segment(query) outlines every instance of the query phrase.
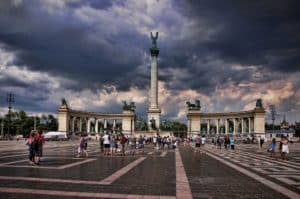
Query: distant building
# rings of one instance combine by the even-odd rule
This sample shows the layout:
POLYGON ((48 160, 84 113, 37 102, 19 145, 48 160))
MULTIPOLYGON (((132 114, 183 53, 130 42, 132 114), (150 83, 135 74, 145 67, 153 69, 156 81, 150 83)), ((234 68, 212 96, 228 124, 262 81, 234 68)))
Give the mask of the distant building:
POLYGON ((290 129, 290 125, 289 124, 286 120, 286 115, 284 114, 283 120, 280 125, 280 129, 282 130, 286 130, 290 129))
MULTIPOLYGON (((266 131, 266 135, 267 139, 271 139, 276 138, 276 140, 280 140, 281 136, 285 136, 290 140, 294 140, 296 136, 296 130, 290 126, 288 122, 286 121, 286 117, 284 114, 283 120, 280 124, 280 130, 268 130, 266 131)), ((298 128, 300 129, 300 123, 298 123, 298 128)), ((297 123, 295 124, 296 126, 297 124, 297 123)))

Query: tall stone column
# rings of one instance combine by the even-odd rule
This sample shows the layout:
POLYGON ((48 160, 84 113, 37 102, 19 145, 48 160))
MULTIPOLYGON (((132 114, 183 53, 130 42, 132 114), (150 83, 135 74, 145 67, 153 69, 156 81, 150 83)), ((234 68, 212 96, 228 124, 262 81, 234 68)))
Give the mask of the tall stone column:
POLYGON ((158 82, 157 78, 158 74, 157 65, 157 61, 159 53, 159 50, 156 45, 158 37, 158 32, 157 32, 155 37, 154 37, 151 32, 152 46, 150 49, 151 57, 151 73, 150 102, 150 106, 148 110, 148 126, 151 131, 155 130, 159 131, 160 125, 160 117, 161 111, 158 105, 158 82), (152 128, 154 124, 155 128, 152 128))

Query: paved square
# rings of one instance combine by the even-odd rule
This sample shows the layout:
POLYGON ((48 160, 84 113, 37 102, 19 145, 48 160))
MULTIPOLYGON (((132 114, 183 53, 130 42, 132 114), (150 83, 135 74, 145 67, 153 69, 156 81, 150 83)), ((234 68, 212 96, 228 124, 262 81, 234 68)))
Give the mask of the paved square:
POLYGON ((267 155, 256 151, 254 146, 243 145, 237 146, 237 151, 220 150, 211 145, 205 146, 206 153, 195 153, 193 146, 180 146, 179 150, 168 149, 162 150, 153 149, 153 145, 147 145, 143 151, 137 151, 136 155, 116 156, 102 156, 97 142, 89 142, 89 156, 76 158, 77 142, 72 141, 64 142, 47 142, 44 149, 44 156, 40 166, 30 165, 27 159, 27 150, 23 141, 5 143, 5 147, 0 147, 0 198, 105 198, 226 198, 298 198, 300 191, 299 177, 300 171, 298 164, 297 154, 293 154, 290 161, 284 162, 269 159, 267 155), (8 144, 14 145, 15 150, 9 150, 8 144), (256 179, 255 175, 259 175, 260 179, 256 179), (270 180, 274 184, 267 184, 270 180))

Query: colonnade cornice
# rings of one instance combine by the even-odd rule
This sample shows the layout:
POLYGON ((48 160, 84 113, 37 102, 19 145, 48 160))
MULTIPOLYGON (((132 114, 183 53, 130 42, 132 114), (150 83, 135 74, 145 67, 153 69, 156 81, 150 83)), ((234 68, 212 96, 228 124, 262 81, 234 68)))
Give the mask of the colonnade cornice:
POLYGON ((255 111, 253 110, 250 111, 234 112, 213 113, 205 113, 197 112, 199 113, 192 112, 187 114, 188 117, 198 117, 202 119, 220 119, 224 118, 228 119, 237 118, 245 118, 254 117, 255 115, 255 111))
POLYGON ((114 114, 110 113, 103 113, 89 112, 73 110, 69 110, 68 113, 71 117, 93 117, 97 119, 115 119, 120 120, 124 118, 122 117, 129 117, 133 115, 131 114, 123 114, 118 113, 114 114))

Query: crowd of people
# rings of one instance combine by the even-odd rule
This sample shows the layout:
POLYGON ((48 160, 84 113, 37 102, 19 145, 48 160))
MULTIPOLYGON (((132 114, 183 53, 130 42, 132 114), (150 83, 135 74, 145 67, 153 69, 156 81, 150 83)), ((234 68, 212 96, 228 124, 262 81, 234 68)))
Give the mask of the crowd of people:
MULTIPOLYGON (((158 134, 154 136, 150 137, 142 136, 126 136, 122 134, 119 135, 107 133, 99 137, 100 152, 106 156, 121 155, 125 156, 125 148, 128 147, 129 151, 129 155, 140 154, 144 154, 144 146, 147 144, 153 144, 153 147, 158 150, 161 149, 175 149, 182 141, 184 146, 190 145, 191 142, 194 142, 195 146, 195 152, 200 152, 200 148, 205 146, 206 141, 206 137, 199 134, 193 138, 186 138, 182 139, 172 136, 166 136, 162 137, 158 134)), ((45 142, 44 138, 42 136, 42 131, 33 131, 30 135, 26 142, 29 152, 28 159, 29 157, 29 163, 35 165, 39 165, 43 154, 43 146, 45 142)), ((276 151, 277 147, 280 155, 280 159, 284 160, 288 160, 289 148, 289 142, 288 137, 282 136, 278 146, 274 137, 271 142, 267 147, 267 152, 269 152, 272 159, 278 159, 276 151)), ((235 150, 235 140, 233 136, 227 136, 221 137, 219 136, 211 139, 211 143, 218 149, 223 149, 221 148, 235 150)), ((80 136, 78 149, 77 153, 77 157, 83 156, 88 157, 87 146, 88 148, 88 136, 81 134, 80 136)), ((259 148, 262 149, 265 141, 264 138, 260 137, 259 136, 258 141, 259 148)))
POLYGON ((142 136, 143 135, 137 136, 126 136, 122 134, 119 135, 106 133, 99 138, 100 149, 101 153, 102 153, 107 156, 108 155, 112 156, 115 155, 125 155, 125 147, 129 147, 129 155, 133 155, 138 153, 143 155, 144 151, 144 146, 147 144, 153 144, 154 149, 174 149, 178 145, 178 141, 176 137, 166 136, 162 137, 158 134, 154 136, 150 137, 142 136))

